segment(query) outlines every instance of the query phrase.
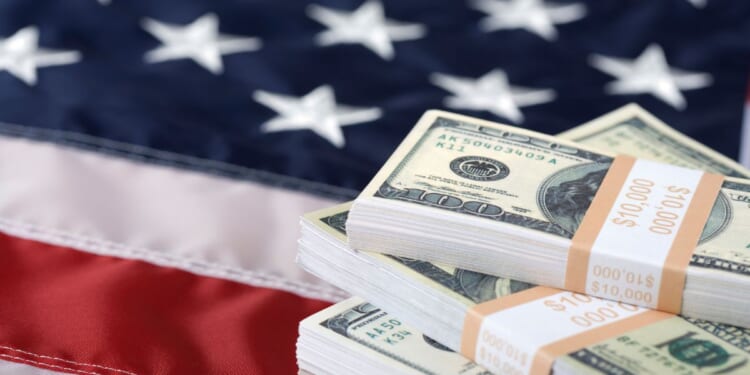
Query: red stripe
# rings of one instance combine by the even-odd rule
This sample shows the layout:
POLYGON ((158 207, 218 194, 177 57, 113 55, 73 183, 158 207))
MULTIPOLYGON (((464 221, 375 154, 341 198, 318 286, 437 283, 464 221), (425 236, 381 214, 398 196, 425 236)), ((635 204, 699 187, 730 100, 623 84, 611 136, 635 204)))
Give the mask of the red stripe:
POLYGON ((199 276, 175 269, 151 265, 143 262, 95 255, 0 234, 0 359, 12 360, 63 372, 111 374, 291 374, 297 371, 294 352, 298 321, 330 304, 308 299, 285 292, 199 276))

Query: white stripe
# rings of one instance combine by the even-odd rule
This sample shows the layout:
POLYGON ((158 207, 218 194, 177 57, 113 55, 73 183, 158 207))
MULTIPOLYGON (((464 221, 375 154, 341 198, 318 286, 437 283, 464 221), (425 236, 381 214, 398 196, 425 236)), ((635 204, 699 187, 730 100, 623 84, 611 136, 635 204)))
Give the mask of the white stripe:
POLYGON ((750 102, 748 102, 745 107, 745 111, 744 115, 743 124, 742 136, 740 148, 740 156, 739 161, 746 167, 750 168, 750 102))
POLYGON ((41 141, 50 141, 55 143, 131 159, 138 161, 147 161, 155 164, 191 170, 244 180, 256 181, 269 185, 291 188, 297 191, 311 192, 318 196, 324 196, 343 201, 354 199, 358 195, 357 191, 270 172, 258 170, 218 161, 198 158, 150 148, 134 144, 130 144, 57 129, 50 129, 30 127, 0 122, 0 134, 19 137, 41 141))
POLYGON ((22 363, 12 362, 8 360, 19 360, 12 358, 8 358, 0 356, 0 375, 46 375, 69 374, 71 373, 76 374, 76 372, 72 371, 59 372, 42 369, 35 367, 30 363, 26 364, 26 362, 22 363))
POLYGON ((0 229, 10 234, 76 248, 84 251, 146 261, 161 265, 177 267, 195 273, 229 279, 258 286, 282 289, 309 297, 338 301, 345 296, 342 292, 314 278, 297 267, 294 262, 299 216, 306 212, 332 205, 334 201, 302 193, 167 167, 143 163, 53 144, 0 136, 0 229))

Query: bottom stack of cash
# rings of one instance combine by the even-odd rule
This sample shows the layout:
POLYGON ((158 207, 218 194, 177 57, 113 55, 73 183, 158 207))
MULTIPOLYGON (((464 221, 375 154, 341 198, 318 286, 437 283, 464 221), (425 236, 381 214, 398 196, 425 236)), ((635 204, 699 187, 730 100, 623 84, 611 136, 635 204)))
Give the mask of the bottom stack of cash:
MULTIPOLYGON (((534 286, 523 283, 422 261, 351 250, 347 245, 344 225, 350 204, 338 206, 306 215, 302 222, 302 237, 299 243, 298 261, 305 269, 327 281, 386 310, 402 321, 454 351, 460 351, 463 326, 468 311, 477 304, 526 290, 534 286)), ((552 368, 555 374, 663 374, 668 373, 691 374, 708 373, 737 374, 750 373, 750 330, 716 323, 671 316, 654 323, 580 349, 556 359, 552 368)), ((298 357, 301 368, 316 374, 337 373, 349 373, 351 367, 373 368, 372 357, 354 366, 345 357, 349 352, 311 332, 309 322, 302 325, 298 357), (305 339, 311 334, 318 339, 305 339)), ((376 335, 385 333, 389 323, 382 325, 371 334, 376 335)), ((350 316, 364 316, 363 309, 349 311, 350 316)), ((324 322, 323 315, 314 315, 311 321, 324 322)), ((453 373, 447 371, 422 371, 422 373, 453 373)), ((421 361, 425 358, 410 358, 411 361, 421 361)), ((353 335, 352 327, 346 332, 353 335)), ((339 321, 345 325, 346 318, 339 321)), ((541 325, 545 322, 530 322, 541 325)), ((366 332, 357 332, 369 337, 366 332)))
POLYGON ((350 298, 315 314, 300 323, 297 347, 298 366, 302 372, 321 375, 328 374, 422 374, 489 375, 487 371, 471 361, 425 336, 396 317, 377 307, 359 298, 350 298))
MULTIPOLYGON (((425 262, 378 254, 352 251, 348 248, 343 226, 348 213, 349 205, 345 204, 325 210, 315 212, 305 216, 302 222, 302 236, 299 242, 298 262, 307 271, 355 295, 361 296, 377 305, 386 307, 397 316, 409 317, 412 325, 418 322, 420 330, 431 332, 434 339, 456 350, 460 344, 461 326, 469 306, 510 293, 510 283, 506 291, 495 288, 479 279, 473 280, 474 272, 453 272, 452 268, 438 266, 425 262)), ((526 288, 526 284, 520 283, 518 288, 526 288)), ((500 280, 489 275, 488 280, 500 280)))

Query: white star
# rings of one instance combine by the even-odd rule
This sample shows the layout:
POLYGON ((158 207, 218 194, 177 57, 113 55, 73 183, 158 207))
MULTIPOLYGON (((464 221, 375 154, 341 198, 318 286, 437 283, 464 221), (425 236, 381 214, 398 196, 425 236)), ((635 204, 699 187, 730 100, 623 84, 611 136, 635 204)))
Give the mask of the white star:
POLYGON ((261 127, 262 132, 273 132, 290 130, 309 129, 339 148, 344 148, 345 140, 341 127, 375 120, 381 117, 382 111, 378 108, 359 108, 337 105, 333 89, 326 84, 315 89, 303 97, 299 98, 276 94, 260 90, 254 92, 253 97, 256 101, 276 111, 279 115, 264 123, 261 127))
POLYGON ((392 42, 410 40, 421 38, 426 32, 426 26, 419 24, 398 22, 385 18, 382 4, 377 1, 367 1, 354 11, 350 12, 341 11, 316 5, 309 6, 307 12, 310 17, 325 25, 329 29, 320 33, 316 37, 316 43, 323 46, 327 46, 344 43, 349 44, 361 44, 384 59, 392 59, 395 54, 392 42))
POLYGON ((161 41, 162 45, 148 52, 145 56, 145 62, 152 63, 187 58, 191 59, 214 74, 219 74, 223 72, 222 55, 240 52, 253 51, 260 48, 261 42, 259 38, 235 36, 219 33, 219 23, 218 18, 215 14, 207 13, 186 26, 166 24, 152 19, 144 19, 141 26, 156 38, 161 41))
POLYGON ((687 104, 681 90, 697 89, 709 86, 712 82, 712 75, 705 73, 685 71, 672 68, 668 65, 662 49, 659 45, 650 45, 636 59, 632 60, 609 57, 598 55, 592 55, 589 60, 591 65, 605 73, 616 77, 616 81, 611 82, 605 86, 605 91, 609 94, 634 94, 649 93, 680 110, 686 108, 687 104))
POLYGON ((707 4, 707 0, 688 0, 692 5, 698 8, 702 8, 706 6, 707 4))
POLYGON ((78 51, 66 50, 68 51, 47 49, 38 47, 39 32, 37 28, 33 26, 29 26, 19 30, 11 36, 4 39, 0 39, 0 71, 4 70, 8 72, 29 85, 34 85, 37 80, 37 68, 41 67, 72 64, 80 61, 81 55, 78 51))
POLYGON ((544 103, 554 100, 555 92, 550 89, 538 89, 510 86, 505 71, 496 68, 475 80, 470 78, 459 77, 436 73, 429 77, 432 83, 450 92, 454 95, 446 98, 444 103, 447 107, 455 109, 466 109, 479 111, 484 110, 517 123, 522 123, 524 118, 519 108, 521 107, 544 103))
POLYGON ((544 4, 543 0, 473 0, 474 8, 489 15, 480 21, 479 26, 483 31, 488 32, 503 29, 516 29, 521 28, 536 34, 545 39, 551 41, 557 39, 557 31, 554 25, 576 21, 586 16, 586 7, 581 3, 565 4, 544 4))

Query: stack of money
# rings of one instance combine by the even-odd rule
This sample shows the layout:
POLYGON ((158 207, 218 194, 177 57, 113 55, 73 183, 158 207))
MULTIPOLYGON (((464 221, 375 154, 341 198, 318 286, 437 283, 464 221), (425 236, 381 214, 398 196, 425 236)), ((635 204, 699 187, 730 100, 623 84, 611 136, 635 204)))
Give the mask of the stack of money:
MULTIPOLYGON (((562 289, 573 289, 571 283, 579 286, 581 292, 694 317, 741 326, 750 326, 750 301, 746 297, 750 287, 750 257, 747 252, 750 241, 750 182, 736 177, 748 177, 748 173, 733 162, 675 132, 633 105, 566 135, 584 141, 590 140, 606 151, 538 133, 444 112, 429 111, 421 120, 354 203, 347 224, 350 246, 355 249, 453 265, 464 269, 562 289), (617 264, 618 253, 602 266, 591 267, 568 255, 586 213, 608 172, 616 166, 615 152, 622 152, 730 176, 702 175, 684 168, 668 167, 670 172, 657 177, 670 183, 633 179, 634 201, 610 205, 623 211, 610 227, 647 228, 657 236, 668 232, 671 237, 684 212, 670 207, 700 207, 708 218, 700 223, 693 219, 695 242, 679 249, 686 265, 678 284, 672 274, 641 271, 639 267, 652 267, 649 260, 629 259, 617 264), (708 199, 693 199, 683 174, 696 182, 710 181, 716 193, 708 199), (587 281, 573 283, 571 267, 593 268, 603 280, 617 279, 610 284, 587 281)), ((657 245, 620 236, 616 240, 629 245, 626 253, 648 253, 657 245)), ((634 163, 641 169, 659 170, 664 167, 641 160, 634 163)))
POLYGON ((298 364, 301 372, 319 375, 330 374, 405 374, 490 375, 487 371, 480 366, 424 335, 395 316, 359 298, 350 298, 315 314, 300 322, 300 331, 297 347, 298 364))
MULTIPOLYGON (((365 304, 359 299, 349 300, 310 317, 301 323, 298 347, 298 363, 300 368, 314 374, 365 373, 391 374, 412 368, 412 373, 431 374, 473 374, 481 371, 452 355, 425 348, 424 342, 438 349, 457 351, 461 349, 462 330, 469 310, 481 303, 531 290, 533 285, 444 265, 400 257, 352 250, 348 247, 344 224, 351 204, 342 205, 308 214, 303 219, 298 261, 309 272, 373 304, 365 304)), ((745 374, 750 372, 750 330, 726 325, 665 314, 665 318, 654 324, 606 339, 557 358, 552 367, 554 374, 745 374)), ((530 321, 531 324, 543 325, 547 322, 530 321)))
MULTIPOLYGON (((347 245, 346 226, 350 203, 306 215, 303 219, 298 261, 308 271, 393 313, 396 321, 409 325, 435 339, 423 339, 437 348, 461 349, 461 337, 468 311, 481 303, 534 290, 530 284, 425 261, 396 256, 353 250, 347 245)), ((556 374, 601 373, 617 374, 710 373, 740 374, 750 372, 750 330, 698 320, 665 315, 659 322, 606 339, 557 358, 552 366, 556 374)), ((382 361, 378 373, 395 373, 410 368, 418 373, 474 373, 477 369, 459 361, 452 365, 430 366, 444 363, 440 354, 412 350, 415 340, 403 346, 390 339, 406 335, 392 332, 394 324, 385 322, 386 313, 355 300, 337 305, 306 320, 300 327, 299 361, 301 369, 313 373, 359 372, 352 369, 373 369, 373 361, 382 361), (343 324, 330 324, 336 315, 343 324), (342 355, 347 357, 347 367, 342 367, 342 355), (366 311, 379 311, 370 317, 366 311)), ((717 154, 661 124, 639 108, 631 106, 578 128, 564 135, 584 143, 598 145, 604 143, 613 151, 666 161, 677 160, 693 167, 729 174, 747 173, 717 154)), ((403 329, 417 336, 415 329, 403 329)), ((530 322, 539 326, 546 322, 530 322)))

